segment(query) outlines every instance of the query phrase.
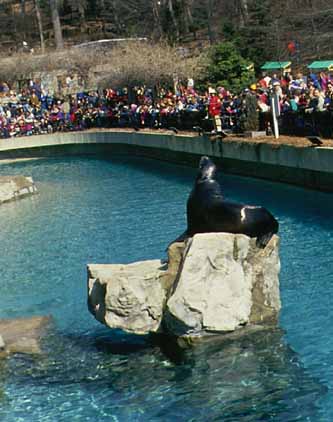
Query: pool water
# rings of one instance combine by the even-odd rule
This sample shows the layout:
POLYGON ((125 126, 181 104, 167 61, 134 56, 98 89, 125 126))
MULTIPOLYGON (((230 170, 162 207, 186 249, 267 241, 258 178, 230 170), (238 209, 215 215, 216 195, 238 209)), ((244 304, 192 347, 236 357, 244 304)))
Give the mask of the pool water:
POLYGON ((190 351, 179 351, 167 342, 156 344, 147 339, 109 330, 94 320, 86 305, 86 263, 126 263, 139 260, 164 257, 166 245, 180 234, 186 226, 185 205, 195 177, 196 170, 147 159, 117 156, 106 159, 74 157, 1 164, 0 174, 32 175, 37 184, 40 194, 0 206, 1 277, 0 318, 11 318, 36 315, 53 315, 53 328, 43 341, 44 355, 38 358, 16 355, 0 365, 0 420, 4 422, 122 421, 328 421, 333 421, 333 272, 332 250, 333 238, 333 195, 259 180, 223 175, 221 181, 226 197, 232 200, 265 206, 279 219, 281 240, 281 285, 282 307, 279 328, 247 336, 239 340, 202 346, 190 351))

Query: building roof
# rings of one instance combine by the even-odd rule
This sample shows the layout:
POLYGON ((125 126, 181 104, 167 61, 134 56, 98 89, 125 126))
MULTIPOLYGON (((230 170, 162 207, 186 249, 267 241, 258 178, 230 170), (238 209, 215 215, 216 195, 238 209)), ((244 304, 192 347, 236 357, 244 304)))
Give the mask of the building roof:
POLYGON ((315 61, 313 62, 309 65, 308 66, 309 69, 322 69, 333 70, 333 60, 327 60, 325 61, 315 61))
POLYGON ((288 68, 291 64, 291 62, 289 61, 277 61, 273 62, 268 62, 264 63, 261 67, 262 70, 278 70, 288 68))

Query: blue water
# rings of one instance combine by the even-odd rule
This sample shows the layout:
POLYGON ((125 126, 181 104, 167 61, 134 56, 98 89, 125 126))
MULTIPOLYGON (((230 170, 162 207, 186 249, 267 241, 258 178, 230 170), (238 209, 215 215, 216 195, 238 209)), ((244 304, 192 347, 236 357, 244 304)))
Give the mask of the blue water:
POLYGON ((190 351, 179 351, 169 344, 153 344, 149 339, 131 336, 104 328, 89 314, 86 304, 86 263, 116 263, 163 257, 166 245, 185 229, 185 204, 196 170, 155 161, 122 156, 106 160, 94 158, 69 158, 1 164, 0 174, 17 174, 32 175, 38 185, 39 195, 0 206, 1 277, 0 318, 40 315, 52 315, 54 323, 43 343, 44 355, 38 358, 17 355, 0 364, 0 420, 5 422, 70 421, 178 421, 333 421, 333 266, 332 262, 333 220, 333 195, 246 178, 223 176, 222 183, 226 196, 232 200, 263 205, 270 209, 280 222, 282 272, 281 279, 282 310, 278 329, 256 334, 234 341, 202 346, 190 351))

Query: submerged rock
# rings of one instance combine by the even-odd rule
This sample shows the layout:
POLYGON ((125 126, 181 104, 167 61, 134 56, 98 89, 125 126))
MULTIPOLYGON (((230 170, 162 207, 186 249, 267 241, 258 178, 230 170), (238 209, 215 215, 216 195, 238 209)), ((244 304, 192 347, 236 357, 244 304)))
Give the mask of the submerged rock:
POLYGON ((89 309, 98 320, 112 328, 119 328, 138 334, 144 334, 162 331, 186 339, 231 332, 247 326, 269 325, 276 322, 280 308, 279 277, 280 265, 278 249, 280 240, 275 234, 264 249, 257 247, 256 240, 241 234, 217 233, 198 234, 184 243, 173 243, 168 250, 169 260, 168 265, 162 266, 161 261, 146 261, 125 265, 88 265, 88 301, 89 309))
POLYGON ((51 320, 51 318, 47 316, 36 316, 36 317, 9 319, 0 319, 0 336, 2 340, 1 346, 2 352, 0 357, 10 353, 41 354, 41 343, 40 342, 43 335, 44 331, 51 320))
POLYGON ((37 189, 35 183, 31 177, 19 176, 0 176, 0 205, 3 203, 21 198, 30 195, 37 193, 37 189))

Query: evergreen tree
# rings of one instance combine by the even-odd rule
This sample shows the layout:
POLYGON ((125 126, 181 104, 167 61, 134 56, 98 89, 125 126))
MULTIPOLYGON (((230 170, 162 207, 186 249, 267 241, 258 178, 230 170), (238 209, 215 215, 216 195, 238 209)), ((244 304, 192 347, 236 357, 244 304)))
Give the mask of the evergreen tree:
POLYGON ((239 92, 244 88, 250 85, 254 78, 254 74, 249 68, 250 62, 242 57, 237 48, 231 41, 217 44, 212 47, 209 56, 209 63, 206 70, 206 81, 212 84, 222 86, 235 92, 239 92))

